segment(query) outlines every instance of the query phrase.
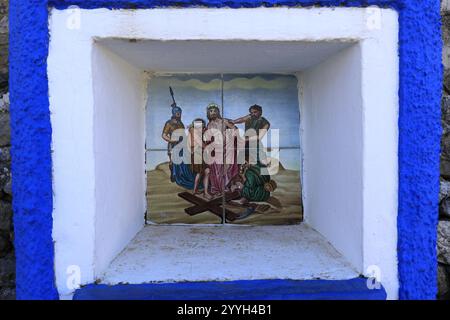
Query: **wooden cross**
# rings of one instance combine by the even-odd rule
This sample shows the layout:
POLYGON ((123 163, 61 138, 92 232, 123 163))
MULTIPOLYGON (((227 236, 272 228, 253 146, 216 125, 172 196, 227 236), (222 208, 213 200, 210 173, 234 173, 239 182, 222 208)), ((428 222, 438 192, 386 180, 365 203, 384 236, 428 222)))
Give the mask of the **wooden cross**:
POLYGON ((185 200, 195 205, 184 210, 188 215, 193 216, 201 213, 207 211, 211 212, 223 220, 223 215, 225 212, 225 217, 227 221, 234 221, 238 216, 237 214, 227 209, 222 207, 223 204, 241 197, 239 191, 227 193, 225 195, 225 202, 222 196, 211 201, 207 201, 188 192, 179 193, 178 195, 185 200))

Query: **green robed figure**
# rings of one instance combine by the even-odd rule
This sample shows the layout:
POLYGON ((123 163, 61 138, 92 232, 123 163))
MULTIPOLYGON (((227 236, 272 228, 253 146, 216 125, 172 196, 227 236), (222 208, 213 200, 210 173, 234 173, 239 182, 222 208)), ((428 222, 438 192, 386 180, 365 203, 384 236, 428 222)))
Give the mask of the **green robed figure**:
POLYGON ((271 179, 269 175, 261 175, 261 166, 257 164, 258 165, 250 165, 247 163, 241 166, 240 174, 231 182, 231 191, 239 190, 241 194, 241 199, 232 202, 239 204, 245 204, 249 202, 265 202, 270 198, 271 192, 275 191, 277 185, 275 181, 271 179))

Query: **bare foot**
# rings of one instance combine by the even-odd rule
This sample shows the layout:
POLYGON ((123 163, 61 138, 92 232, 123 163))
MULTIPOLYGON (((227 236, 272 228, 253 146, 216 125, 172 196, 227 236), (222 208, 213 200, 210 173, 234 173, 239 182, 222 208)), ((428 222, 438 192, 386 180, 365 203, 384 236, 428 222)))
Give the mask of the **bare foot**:
POLYGON ((213 197, 213 196, 206 192, 205 191, 204 196, 207 200, 211 200, 213 197))
POLYGON ((232 200, 231 203, 241 205, 247 204, 248 202, 249 201, 245 198, 243 197, 240 199, 236 200, 232 200))

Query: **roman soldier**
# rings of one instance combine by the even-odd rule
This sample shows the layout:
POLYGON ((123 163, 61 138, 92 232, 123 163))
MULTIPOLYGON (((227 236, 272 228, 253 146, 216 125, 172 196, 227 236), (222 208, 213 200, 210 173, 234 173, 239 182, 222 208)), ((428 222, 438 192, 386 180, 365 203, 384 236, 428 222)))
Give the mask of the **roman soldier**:
POLYGON ((176 139, 172 139, 172 135, 175 130, 182 129, 186 129, 181 119, 182 113, 182 109, 177 106, 172 106, 172 117, 165 123, 162 134, 162 139, 166 141, 168 145, 167 149, 169 158, 169 166, 171 174, 171 181, 174 182, 175 180, 173 173, 172 150, 177 144, 181 142, 182 138, 176 139))
MULTIPOLYGON (((180 163, 173 163, 175 146, 181 143, 186 143, 185 138, 185 133, 184 131, 185 127, 181 119, 182 115, 182 110, 176 103, 174 97, 172 88, 169 89, 173 100, 172 109, 172 117, 165 123, 162 134, 162 138, 168 143, 168 150, 170 174, 171 181, 184 188, 189 189, 194 189, 195 175, 191 170, 190 166, 183 161, 180 163), (181 130, 174 136, 174 134, 177 130, 181 130)), ((183 158, 183 148, 175 148, 179 153, 176 158, 183 158)))

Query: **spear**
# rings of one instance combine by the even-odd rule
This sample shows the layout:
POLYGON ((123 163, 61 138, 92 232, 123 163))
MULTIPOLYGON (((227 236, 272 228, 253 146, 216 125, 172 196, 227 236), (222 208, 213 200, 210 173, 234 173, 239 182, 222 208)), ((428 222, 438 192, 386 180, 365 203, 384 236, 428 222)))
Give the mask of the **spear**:
POLYGON ((177 104, 174 97, 174 93, 172 87, 169 87, 170 91, 170 95, 171 95, 173 101, 172 108, 177 107, 177 104))

